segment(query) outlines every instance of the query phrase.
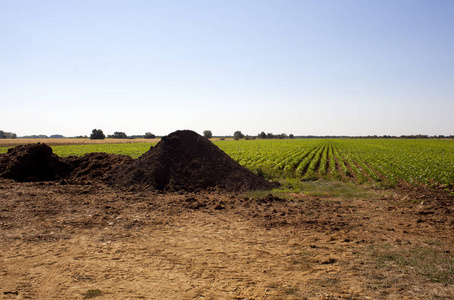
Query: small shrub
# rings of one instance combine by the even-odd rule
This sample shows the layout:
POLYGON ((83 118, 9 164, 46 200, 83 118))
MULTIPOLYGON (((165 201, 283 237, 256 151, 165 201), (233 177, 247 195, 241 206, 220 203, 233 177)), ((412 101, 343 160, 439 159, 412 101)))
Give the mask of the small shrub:
POLYGON ((97 297, 102 295, 102 292, 98 289, 91 289, 89 290, 85 293, 83 295, 84 299, 89 299, 97 297))

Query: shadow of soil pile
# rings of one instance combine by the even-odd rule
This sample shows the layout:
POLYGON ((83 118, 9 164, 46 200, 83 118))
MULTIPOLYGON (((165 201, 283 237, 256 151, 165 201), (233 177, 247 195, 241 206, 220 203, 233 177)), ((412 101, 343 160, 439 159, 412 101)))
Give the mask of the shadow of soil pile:
POLYGON ((7 153, 0 155, 0 176, 6 178, 15 180, 20 182, 33 181, 52 181, 66 176, 70 171, 70 167, 55 154, 53 154, 51 147, 41 143, 36 144, 22 145, 9 149, 7 153))
POLYGON ((190 130, 175 131, 164 138, 154 147, 130 164, 119 166, 114 172, 110 182, 114 185, 120 187, 136 186, 149 187, 159 190, 182 191, 193 191, 207 189, 218 189, 228 191, 263 190, 272 188, 273 184, 253 173, 240 165, 207 139, 190 130))

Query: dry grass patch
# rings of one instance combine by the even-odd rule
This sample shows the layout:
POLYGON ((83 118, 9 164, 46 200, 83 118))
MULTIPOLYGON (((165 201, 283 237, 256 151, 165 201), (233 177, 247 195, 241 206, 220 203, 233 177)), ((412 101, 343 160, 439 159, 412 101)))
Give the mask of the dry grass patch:
POLYGON ((437 246, 433 246, 434 242, 432 240, 430 243, 422 246, 393 246, 388 244, 375 246, 371 253, 372 257, 380 268, 397 271, 404 274, 416 274, 421 275, 434 282, 440 283, 444 285, 450 285, 454 284, 454 254, 449 250, 444 250, 437 246))
POLYGON ((91 289, 86 292, 87 293, 82 294, 84 299, 89 299, 97 297, 102 295, 103 294, 101 290, 97 289, 91 289))

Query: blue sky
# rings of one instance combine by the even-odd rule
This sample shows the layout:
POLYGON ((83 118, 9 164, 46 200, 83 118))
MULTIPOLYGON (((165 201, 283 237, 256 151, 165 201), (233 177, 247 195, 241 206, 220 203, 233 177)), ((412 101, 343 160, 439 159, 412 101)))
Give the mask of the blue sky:
POLYGON ((89 135, 94 128, 102 129, 107 135, 119 130, 131 135, 149 132, 164 135, 178 129, 191 129, 201 133, 208 128, 215 135, 232 135, 237 129, 252 136, 262 131, 300 135, 351 135, 454 134, 454 0, 307 1, 210 0, 202 1, 129 1, 0 0, 0 130, 15 132, 19 135, 40 134, 89 135))

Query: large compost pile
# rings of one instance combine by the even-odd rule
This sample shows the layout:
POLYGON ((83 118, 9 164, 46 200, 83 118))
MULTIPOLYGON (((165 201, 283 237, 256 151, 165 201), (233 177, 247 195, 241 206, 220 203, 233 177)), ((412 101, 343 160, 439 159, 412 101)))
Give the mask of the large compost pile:
POLYGON ((143 185, 152 187, 161 190, 192 190, 212 188, 216 188, 231 191, 247 190, 268 189, 272 187, 271 183, 253 173, 240 165, 210 141, 194 132, 187 130, 174 132, 163 138, 158 144, 132 163, 119 166, 114 172, 111 182, 118 186, 143 185))

